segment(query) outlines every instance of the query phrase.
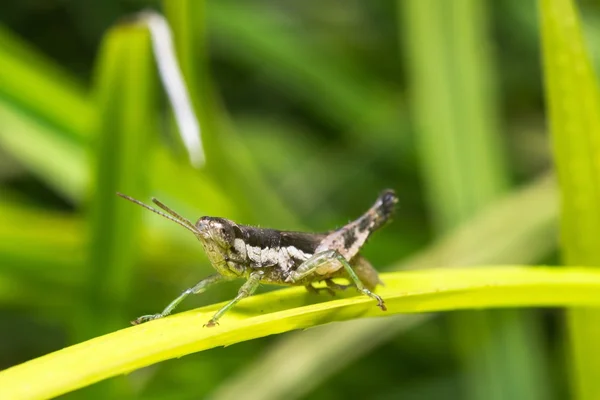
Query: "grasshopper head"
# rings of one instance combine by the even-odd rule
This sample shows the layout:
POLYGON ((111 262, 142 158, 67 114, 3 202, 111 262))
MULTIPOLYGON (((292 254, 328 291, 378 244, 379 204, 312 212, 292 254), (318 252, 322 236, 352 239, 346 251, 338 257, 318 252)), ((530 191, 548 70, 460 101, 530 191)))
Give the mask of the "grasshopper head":
POLYGON ((196 223, 197 234, 196 234, 203 244, 208 245, 212 248, 214 245, 223 250, 227 250, 233 247, 235 236, 235 223, 224 218, 204 216, 200 218, 196 223))
POLYGON ((235 223, 227 219, 215 217, 202 217, 195 224, 183 217, 155 198, 152 199, 153 203, 160 207, 164 212, 158 210, 135 199, 120 193, 116 193, 121 197, 126 199, 157 214, 178 224, 193 233, 200 241, 211 263, 220 274, 225 275, 234 275, 237 273, 231 271, 227 261, 232 248, 234 247, 235 235, 236 229, 239 229, 235 223))

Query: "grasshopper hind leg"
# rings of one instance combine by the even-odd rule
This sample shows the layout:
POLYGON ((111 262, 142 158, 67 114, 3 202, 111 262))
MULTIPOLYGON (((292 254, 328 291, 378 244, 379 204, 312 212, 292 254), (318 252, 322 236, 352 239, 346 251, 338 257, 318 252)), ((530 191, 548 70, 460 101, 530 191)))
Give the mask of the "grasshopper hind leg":
POLYGON ((351 261, 351 265, 354 270, 361 281, 369 290, 374 290, 377 285, 384 285, 380 279, 377 270, 371 265, 369 261, 362 256, 358 255, 351 261))
MULTIPOLYGON (((285 282, 294 283, 313 276, 318 276, 319 268, 326 266, 333 261, 339 262, 343 267, 349 279, 356 287, 359 291, 377 301, 378 306, 382 311, 386 311, 387 309, 382 298, 370 290, 361 280, 351 265, 340 253, 335 250, 327 250, 314 255, 299 266, 297 270, 290 273, 285 282)), ((374 282, 366 282, 369 286, 374 282)), ((374 272, 374 269, 367 263, 367 264, 374 272)))

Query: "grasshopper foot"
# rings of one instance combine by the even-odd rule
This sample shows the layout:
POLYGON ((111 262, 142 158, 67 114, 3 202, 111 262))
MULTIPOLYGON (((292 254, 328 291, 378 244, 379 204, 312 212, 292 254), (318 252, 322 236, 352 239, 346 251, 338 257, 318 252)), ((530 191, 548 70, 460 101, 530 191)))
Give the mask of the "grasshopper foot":
POLYGON ((383 311, 387 311, 387 308, 383 299, 379 296, 375 294, 372 294, 375 300, 377 300, 378 304, 377 304, 379 308, 383 311))
POLYGON ((374 293, 373 293, 367 289, 362 290, 362 292, 378 302, 377 305, 382 311, 387 311, 387 308, 383 299, 378 295, 374 293))
POLYGON ((215 320, 212 319, 207 322, 207 323, 202 326, 204 327, 208 327, 208 328, 216 326, 220 324, 215 320))

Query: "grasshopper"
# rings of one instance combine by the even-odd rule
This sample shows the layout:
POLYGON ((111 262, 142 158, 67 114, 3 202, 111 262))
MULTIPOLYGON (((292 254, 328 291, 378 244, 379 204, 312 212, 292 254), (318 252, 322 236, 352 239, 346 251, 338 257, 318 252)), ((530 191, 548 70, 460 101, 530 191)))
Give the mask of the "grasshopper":
POLYGON ((332 296, 336 291, 352 287, 375 300, 381 310, 387 311, 383 299, 371 291, 381 282, 377 272, 366 259, 358 253, 372 233, 384 225, 392 216, 398 199, 393 191, 388 189, 382 192, 372 207, 357 219, 338 229, 324 233, 310 233, 275 230, 242 225, 224 218, 203 216, 194 224, 153 197, 151 201, 165 212, 160 211, 135 199, 120 193, 118 195, 182 226, 192 232, 200 242, 217 273, 202 280, 176 298, 161 313, 141 316, 130 323, 135 325, 167 316, 189 295, 202 293, 209 287, 218 283, 240 278, 246 279, 235 298, 220 309, 204 326, 208 327, 217 326, 219 318, 241 300, 252 295, 261 283, 285 285, 302 285, 312 292, 328 291, 332 296), (331 279, 341 277, 349 279, 350 285, 337 284, 331 279), (315 288, 312 283, 325 281, 326 288, 315 288))

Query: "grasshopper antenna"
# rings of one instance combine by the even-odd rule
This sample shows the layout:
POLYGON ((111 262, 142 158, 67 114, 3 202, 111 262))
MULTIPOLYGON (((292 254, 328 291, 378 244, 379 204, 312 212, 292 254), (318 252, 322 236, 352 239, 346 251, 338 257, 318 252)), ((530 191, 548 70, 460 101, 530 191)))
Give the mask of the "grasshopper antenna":
POLYGON ((188 220, 161 202, 157 199, 153 197, 152 202, 172 216, 178 220, 184 223, 189 225, 193 228, 195 229, 195 226, 188 220))
POLYGON ((123 194, 119 192, 115 193, 121 197, 132 202, 149 210, 155 213, 180 225, 196 234, 198 229, 194 226, 191 222, 175 212, 159 201, 153 197, 152 201, 164 210, 168 212, 168 215, 162 212, 133 198, 123 194))

